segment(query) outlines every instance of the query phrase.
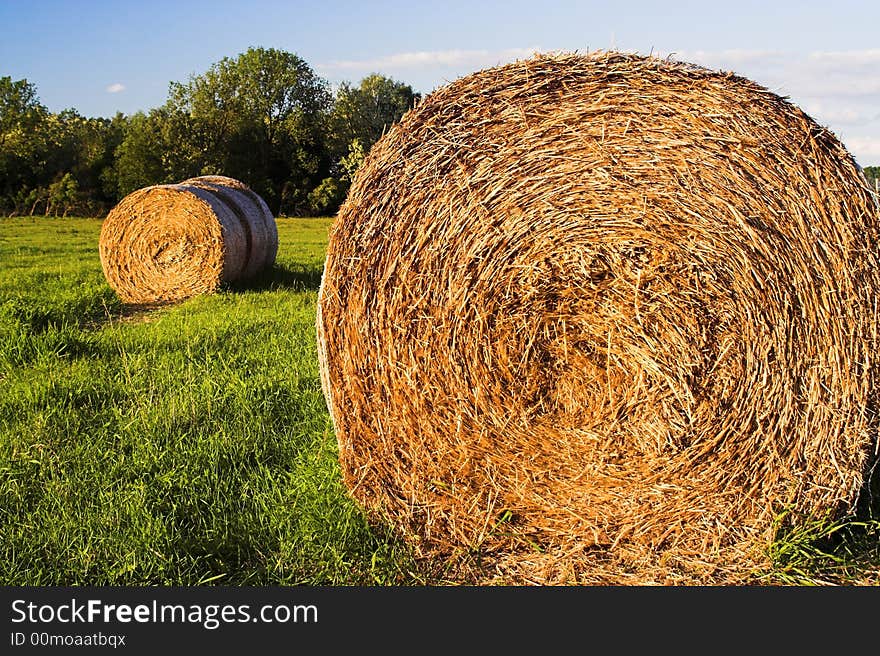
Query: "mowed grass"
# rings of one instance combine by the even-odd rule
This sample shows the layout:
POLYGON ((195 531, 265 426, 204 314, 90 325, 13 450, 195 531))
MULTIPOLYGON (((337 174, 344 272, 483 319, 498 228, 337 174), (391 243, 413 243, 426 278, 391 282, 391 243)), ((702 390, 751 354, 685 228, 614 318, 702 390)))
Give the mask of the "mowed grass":
POLYGON ((104 280, 97 251, 100 220, 88 219, 0 218, 0 585, 155 584, 276 584, 289 585, 418 584, 424 582, 404 547, 367 522, 346 493, 338 469, 336 445, 320 388, 315 342, 315 305, 329 223, 328 219, 279 219, 280 249, 276 267, 251 285, 157 310, 133 312, 122 306, 104 280))
MULTIPOLYGON (((276 267, 249 284, 161 309, 125 308, 104 281, 97 252, 100 219, 0 218, 0 584, 5 585, 267 585, 439 585, 387 529, 369 524, 342 485, 334 436, 320 388, 315 342, 315 306, 330 219, 278 219, 280 248, 276 267)), ((774 567, 755 581, 770 584, 880 584, 880 488, 867 497, 857 519, 786 528, 769 551, 774 567)))

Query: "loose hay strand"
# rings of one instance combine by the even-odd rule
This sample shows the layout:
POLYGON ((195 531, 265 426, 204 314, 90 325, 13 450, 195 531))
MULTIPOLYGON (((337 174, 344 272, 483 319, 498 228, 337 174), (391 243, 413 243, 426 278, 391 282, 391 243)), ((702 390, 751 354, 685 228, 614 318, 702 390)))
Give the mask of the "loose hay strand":
POLYGON ((878 275, 878 212, 858 168, 841 143, 793 104, 745 78, 680 62, 611 52, 541 56, 468 75, 430 94, 371 149, 332 228, 319 297, 317 327, 322 384, 337 436, 344 479, 354 497, 373 514, 395 524, 426 557, 449 557, 475 549, 493 558, 505 580, 556 581, 561 570, 580 580, 736 581, 763 563, 781 510, 802 517, 842 516, 853 509, 877 442, 875 336, 878 275))

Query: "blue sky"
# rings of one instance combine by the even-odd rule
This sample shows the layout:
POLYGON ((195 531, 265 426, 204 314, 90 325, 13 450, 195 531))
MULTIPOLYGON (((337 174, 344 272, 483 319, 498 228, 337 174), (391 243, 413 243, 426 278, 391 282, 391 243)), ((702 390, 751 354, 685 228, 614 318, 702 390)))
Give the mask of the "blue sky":
POLYGON ((203 1, 0 0, 0 74, 35 83, 40 100, 54 112, 71 106, 87 116, 111 116, 118 111, 128 114, 163 104, 169 84, 203 72, 225 56, 233 57, 251 46, 274 47, 296 53, 332 84, 378 72, 405 82, 424 93, 467 73, 539 52, 612 49, 665 55, 742 74, 797 103, 819 122, 833 130, 863 166, 880 164, 880 1, 810 1, 644 2, 636 0, 585 2, 543 0, 497 2, 389 1, 203 1))

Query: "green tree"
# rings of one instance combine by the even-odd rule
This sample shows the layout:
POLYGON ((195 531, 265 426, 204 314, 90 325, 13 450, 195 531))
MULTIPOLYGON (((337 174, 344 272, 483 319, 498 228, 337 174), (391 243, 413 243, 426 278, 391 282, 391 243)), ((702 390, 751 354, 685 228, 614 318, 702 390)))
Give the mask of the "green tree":
POLYGON ((880 166, 868 166, 863 169, 864 174, 871 188, 877 190, 878 188, 878 181, 880 181, 880 166))
POLYGON ((172 83, 166 108, 169 118, 186 131, 178 134, 177 143, 188 143, 190 159, 184 158, 185 165, 192 173, 219 173, 238 178, 249 184, 264 197, 276 213, 300 213, 308 210, 308 193, 326 177, 331 161, 328 151, 326 129, 332 98, 327 85, 298 55, 275 49, 251 48, 234 59, 225 57, 202 75, 192 77, 187 83, 172 83))
POLYGON ((19 130, 26 127, 32 127, 39 122, 46 111, 37 98, 36 87, 25 79, 14 81, 10 76, 0 77, 0 146, 6 148, 16 136, 19 130))
POLYGON ((6 211, 15 206, 16 197, 46 181, 43 171, 48 148, 44 126, 49 114, 47 109, 39 103, 35 87, 25 79, 14 81, 7 75, 0 78, 0 204, 6 211))
POLYGON ((165 166, 162 117, 159 111, 154 110, 147 114, 139 112, 130 116, 124 129, 124 136, 115 151, 115 162, 113 167, 102 174, 105 188, 116 196, 117 200, 139 188, 163 182, 165 178, 165 166))
POLYGON ((16 213, 43 211, 62 214, 74 211, 98 215, 132 191, 148 185, 175 182, 200 174, 224 174, 243 180, 264 197, 275 214, 334 213, 344 198, 353 176, 371 146, 389 126, 400 119, 420 98, 410 86, 376 74, 366 77, 356 86, 342 84, 334 100, 328 85, 297 55, 277 49, 251 48, 234 58, 225 58, 183 83, 171 83, 165 105, 127 117, 119 112, 112 118, 84 118, 74 108, 52 114, 40 103, 33 83, 0 76, 0 211, 16 213))
POLYGON ((127 117, 118 111, 112 118, 89 118, 82 131, 78 158, 73 172, 88 203, 92 204, 103 213, 118 200, 115 187, 108 187, 105 183, 106 178, 111 175, 115 165, 116 149, 121 145, 128 123, 127 117))
POLYGON ((46 211, 46 215, 50 215, 58 216, 60 212, 62 216, 66 216, 78 200, 78 196, 79 186, 72 174, 68 172, 63 175, 60 179, 50 185, 48 189, 48 202, 46 211))
POLYGON ((372 74, 362 79, 357 87, 347 82, 342 83, 337 92, 330 121, 332 137, 330 143, 334 161, 333 172, 339 182, 342 201, 347 192, 354 175, 372 146, 384 133, 418 102, 420 94, 414 92, 411 86, 378 74, 372 74))
POLYGON ((354 138, 349 145, 347 155, 340 160, 340 168, 342 169, 341 178, 348 184, 352 182, 355 172, 361 167, 366 155, 366 150, 363 144, 359 138, 354 138))
POLYGON ((60 213, 75 211, 96 215, 104 211, 115 198, 115 194, 107 194, 102 183, 103 171, 113 166, 114 152, 123 135, 124 117, 120 115, 113 119, 85 118, 72 108, 58 113, 51 113, 39 103, 35 87, 25 80, 13 81, 8 77, 0 78, 0 210, 13 213, 33 213, 39 208, 47 209, 54 207, 60 213), (73 195, 59 194, 62 188, 57 185, 65 179, 63 189, 68 190, 75 184, 73 195))
POLYGON ((344 200, 346 192, 344 184, 334 177, 327 177, 314 189, 309 194, 309 207, 310 213, 320 216, 324 216, 334 214, 344 200))
POLYGON ((70 173, 81 191, 81 205, 78 209, 93 214, 101 213, 116 200, 115 193, 106 193, 102 181, 106 169, 112 166, 116 149, 123 138, 125 121, 121 114, 113 119, 99 118, 86 118, 73 109, 67 109, 57 114, 50 115, 45 123, 45 130, 49 148, 44 167, 44 173, 55 181, 70 173))
POLYGON ((421 95, 414 92, 411 86, 378 74, 373 74, 364 78, 356 87, 347 82, 342 83, 337 92, 333 111, 332 124, 336 148, 341 153, 345 153, 354 140, 358 139, 367 152, 389 127, 401 119, 403 115, 417 103, 421 95))

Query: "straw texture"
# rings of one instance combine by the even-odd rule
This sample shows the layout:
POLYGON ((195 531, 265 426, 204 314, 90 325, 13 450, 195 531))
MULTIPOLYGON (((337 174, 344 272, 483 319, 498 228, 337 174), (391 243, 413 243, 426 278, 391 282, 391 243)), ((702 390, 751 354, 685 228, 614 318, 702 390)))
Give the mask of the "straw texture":
POLYGON ((131 193, 112 209, 103 223, 99 243, 99 251, 105 277, 122 300, 129 303, 157 303, 181 300, 196 295, 216 291, 221 284, 249 278, 274 263, 278 246, 277 228, 274 217, 262 199, 242 182, 223 176, 200 176, 172 185, 150 186, 131 193))
POLYGON ((374 517, 393 523, 428 558, 481 554, 481 572, 506 582, 703 582, 744 580, 764 565, 782 511, 794 522, 850 512, 876 453, 878 215, 864 180, 842 143, 791 103, 747 79, 679 62, 612 52, 541 56, 466 76, 432 93, 373 146, 331 230, 317 318, 321 380, 336 432, 345 484, 374 517))

